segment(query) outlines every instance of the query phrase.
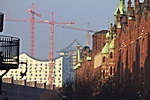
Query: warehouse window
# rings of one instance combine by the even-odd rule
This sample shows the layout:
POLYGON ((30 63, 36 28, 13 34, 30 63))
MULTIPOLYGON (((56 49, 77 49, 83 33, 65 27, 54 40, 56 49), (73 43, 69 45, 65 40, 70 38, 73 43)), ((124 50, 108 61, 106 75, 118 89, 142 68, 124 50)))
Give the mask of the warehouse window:
POLYGON ((106 62, 106 57, 104 56, 103 58, 103 62, 106 62))
POLYGON ((112 65, 110 68, 110 75, 112 75, 112 65))
POLYGON ((110 52, 110 58, 113 58, 113 54, 114 53, 110 52))

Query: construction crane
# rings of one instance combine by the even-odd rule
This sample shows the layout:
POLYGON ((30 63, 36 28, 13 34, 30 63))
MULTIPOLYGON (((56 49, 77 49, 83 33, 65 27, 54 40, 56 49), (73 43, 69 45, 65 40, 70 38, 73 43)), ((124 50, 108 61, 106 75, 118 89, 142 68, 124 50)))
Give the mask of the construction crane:
MULTIPOLYGON (((32 22, 41 23, 51 24, 50 25, 50 42, 49 51, 48 58, 50 62, 49 65, 50 63, 49 68, 49 79, 48 77, 49 81, 49 84, 53 83, 52 82, 51 78, 52 80, 51 74, 52 76, 52 67, 53 53, 53 48, 54 34, 54 24, 68 24, 66 25, 70 24, 74 24, 76 22, 70 21, 72 22, 64 22, 54 21, 54 12, 51 13, 52 15, 50 22, 49 20, 35 20, 33 21, 32 19, 32 22)), ((10 18, 10 12, 8 12, 8 18, 4 19, 7 21, 23 22, 31 22, 31 19, 30 20, 20 19, 14 19, 10 18)), ((30 45, 30 51, 30 55, 33 56, 34 56, 34 52, 34 49, 31 49, 32 48, 34 48, 34 41, 33 43, 34 39, 34 34, 32 35, 30 35, 30 40, 33 40, 31 41, 30 41, 32 45, 30 45), (32 51, 33 51, 33 53, 31 53, 32 51), (31 54, 33 54, 33 55, 32 55, 31 54)), ((30 34, 34 33, 34 24, 32 23, 32 27, 30 27, 32 31, 30 31, 30 34)))
POLYGON ((34 23, 35 21, 34 18, 35 20, 34 15, 35 15, 41 18, 42 18, 42 15, 36 12, 35 13, 34 3, 32 3, 32 8, 30 9, 28 9, 28 11, 30 14, 30 55, 33 56, 34 56, 34 23))
POLYGON ((49 65, 49 76, 48 81, 49 79, 49 84, 52 84, 52 69, 53 65, 52 67, 53 55, 53 48, 54 34, 54 24, 72 24, 76 23, 72 21, 73 22, 62 22, 54 21, 54 12, 50 13, 52 14, 52 17, 50 21, 47 20, 43 21, 39 21, 42 23, 49 23, 50 25, 50 44, 49 48, 50 46, 49 52, 49 56, 48 57, 50 62, 49 65))
POLYGON ((34 15, 38 16, 38 17, 42 18, 42 15, 40 13, 36 12, 35 11, 35 7, 33 2, 32 5, 31 9, 28 9, 28 11, 30 14, 30 20, 22 19, 11 19, 10 17, 10 13, 8 10, 8 18, 4 19, 7 21, 11 21, 20 22, 30 22, 30 55, 33 56, 34 56, 34 23, 38 21, 35 21, 35 19, 34 15))
POLYGON ((68 26, 70 25, 67 26, 57 25, 57 27, 65 28, 70 29, 76 30, 85 31, 87 32, 86 37, 86 46, 89 46, 90 42, 90 37, 89 32, 97 32, 89 29, 90 27, 89 28, 89 23, 87 23, 87 29, 79 28, 80 27, 68 26))

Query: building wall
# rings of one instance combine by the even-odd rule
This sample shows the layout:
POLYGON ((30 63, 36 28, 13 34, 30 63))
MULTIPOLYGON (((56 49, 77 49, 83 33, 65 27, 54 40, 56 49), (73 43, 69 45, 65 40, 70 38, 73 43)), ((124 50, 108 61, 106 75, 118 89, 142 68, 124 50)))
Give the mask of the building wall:
POLYGON ((95 69, 100 66, 102 65, 102 59, 101 61, 102 57, 102 56, 101 52, 99 53, 98 54, 94 56, 94 69, 95 69))
MULTIPOLYGON (((108 76, 111 76, 115 75, 115 77, 116 81, 120 83, 121 85, 127 87, 125 86, 131 85, 135 86, 138 91, 140 91, 144 98, 145 97, 150 97, 150 74, 149 76, 150 68, 150 38, 150 12, 149 7, 150 9, 150 4, 149 0, 144 0, 144 2, 139 4, 139 0, 135 0, 134 5, 135 3, 134 7, 131 7, 131 1, 128 2, 128 11, 123 11, 126 9, 123 2, 125 2, 124 0, 120 0, 120 2, 119 6, 115 12, 115 17, 114 30, 113 30, 116 35, 114 45, 114 49, 110 49, 109 48, 108 53, 103 53, 102 55, 100 50, 104 48, 99 49, 97 48, 99 47, 101 42, 97 40, 97 36, 93 36, 93 49, 91 55, 92 61, 91 59, 91 64, 94 62, 94 71, 92 70, 91 72, 100 72, 100 73, 102 77, 100 78, 105 80, 108 76), (111 59, 110 56, 111 51, 113 53, 113 57, 111 59), (112 75, 110 73, 110 67, 112 67, 112 75), (105 61, 103 61, 103 60, 104 55, 106 57, 105 61), (94 57, 94 61, 93 60, 94 57), (102 59, 102 63, 101 62, 102 59)), ((88 64, 85 59, 86 58, 82 58, 82 62, 77 61, 78 67, 75 66, 75 75, 76 81, 78 78, 82 78, 84 72, 85 74, 86 70, 86 66, 88 66, 88 64)))
POLYGON ((63 57, 58 57, 60 58, 55 59, 55 62, 53 70, 54 75, 53 76, 53 85, 55 85, 57 87, 61 87, 62 85, 62 81, 63 67, 63 57))
POLYGON ((48 84, 48 73, 49 75, 48 67, 49 61, 47 60, 40 60, 32 57, 24 53, 23 53, 19 55, 19 59, 20 61, 18 62, 26 62, 27 64, 27 75, 25 77, 21 78, 20 73, 21 72, 25 72, 26 68, 26 65, 24 64, 19 64, 19 65, 18 69, 10 69, 10 71, 3 77, 6 78, 14 77, 14 80, 25 80, 25 78, 27 82, 33 81, 37 81, 37 83, 44 83, 48 84))
POLYGON ((70 65, 72 57, 73 56, 61 56, 63 57, 59 57, 55 59, 55 62, 53 70, 53 85, 55 85, 55 87, 62 87, 62 86, 66 81, 66 80, 70 79, 68 78, 74 79, 74 72, 71 66, 70 65))
MULTIPOLYGON (((65 57, 64 55, 63 59, 63 63, 64 61, 63 66, 63 79, 62 83, 63 81, 62 85, 68 80, 73 81, 74 79, 74 71, 72 67, 71 65, 70 67, 70 63, 73 63, 71 61, 73 56, 67 56, 65 57)), ((74 59, 75 59, 75 58, 74 57, 74 59)))
POLYGON ((107 30, 102 30, 99 32, 103 31, 102 32, 104 31, 104 33, 100 33, 96 32, 96 33, 92 35, 93 42, 92 46, 93 45, 92 49, 93 51, 94 56, 95 55, 99 53, 99 51, 100 53, 105 43, 106 38, 105 34, 106 35, 107 30))
MULTIPOLYGON (((126 19, 127 24, 122 23, 121 27, 117 27, 117 34, 115 44, 115 56, 116 72, 115 77, 116 75, 116 80, 123 84, 126 86, 131 83, 138 87, 140 92, 141 89, 144 95, 144 96, 148 96, 150 92, 150 80, 149 75, 150 67, 149 69, 150 51, 149 47, 150 37, 150 13, 147 7, 144 8, 144 6, 150 6, 150 4, 144 0, 144 2, 140 4, 139 5, 139 1, 137 0, 134 6, 131 10, 130 8, 131 8, 129 4, 128 5, 128 12, 130 12, 134 11, 133 8, 135 9, 136 9, 135 13, 133 13, 132 17, 131 15, 127 13, 127 21, 126 19), (141 7, 141 9, 137 8, 140 7, 141 7), (138 11, 139 13, 136 12, 138 11), (122 31, 125 30, 127 31, 122 31)), ((121 20, 120 17, 119 17, 115 19, 117 19, 117 23, 121 22, 123 18, 121 20)), ((119 16, 120 16, 120 12, 116 15, 119 16)))
POLYGON ((42 94, 46 91, 51 91, 46 89, 46 84, 38 84, 35 82, 27 82, 24 80, 13 80, 13 78, 3 78, 2 81, 3 81, 2 86, 2 91, 3 91, 1 95, 0 96, 0 100, 4 100, 5 97, 8 97, 8 100, 39 100, 42 94))
MULTIPOLYGON (((86 47, 86 46, 81 49, 80 52, 81 52, 80 55, 77 54, 77 59, 78 57, 78 56, 82 57, 81 58, 82 63, 81 61, 80 63, 78 58, 76 64, 80 64, 80 66, 76 69, 75 70, 75 81, 77 82, 78 80, 82 80, 83 78, 85 79, 89 74, 92 75, 94 74, 94 71, 95 67, 99 67, 100 66, 97 66, 99 64, 98 59, 95 60, 96 57, 94 56, 101 52, 102 49, 105 43, 106 36, 107 30, 102 30, 98 32, 97 32, 92 36, 93 38, 93 45, 92 50, 91 52, 90 48, 86 47), (89 60, 87 60, 87 56, 88 57, 92 58, 89 60), (95 65, 93 64, 96 64, 96 66, 95 65)), ((76 49, 78 50, 81 48, 79 47, 76 49)))

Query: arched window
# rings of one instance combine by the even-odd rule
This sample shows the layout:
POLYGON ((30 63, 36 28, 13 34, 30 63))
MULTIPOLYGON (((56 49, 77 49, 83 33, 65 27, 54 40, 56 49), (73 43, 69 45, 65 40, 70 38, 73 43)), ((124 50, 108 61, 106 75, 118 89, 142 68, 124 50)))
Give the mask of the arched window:
POLYGON ((110 68, 110 75, 112 75, 112 65, 110 68))
POLYGON ((106 57, 104 56, 103 58, 103 62, 106 62, 106 57))
POLYGON ((114 53, 110 52, 110 58, 113 58, 113 54, 114 53))

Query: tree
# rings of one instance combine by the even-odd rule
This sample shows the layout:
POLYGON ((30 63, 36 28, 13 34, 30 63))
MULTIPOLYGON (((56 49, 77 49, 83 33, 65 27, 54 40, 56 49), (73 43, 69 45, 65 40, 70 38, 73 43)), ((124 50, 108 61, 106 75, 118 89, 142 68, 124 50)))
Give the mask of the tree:
POLYGON ((109 99, 114 100, 141 100, 141 95, 138 90, 139 90, 139 87, 132 83, 132 82, 124 86, 123 84, 128 83, 126 82, 123 83, 123 82, 118 83, 120 82, 113 80, 115 79, 108 79, 101 88, 100 92, 99 96, 98 94, 100 100, 111 100, 109 99))
MULTIPOLYGON (((77 83, 70 82, 69 80, 65 83, 63 87, 59 90, 59 92, 63 100, 141 100, 143 96, 144 95, 139 92, 143 90, 140 90, 139 86, 137 86, 131 82, 131 83, 124 85, 124 83, 122 82, 115 81, 113 77, 107 79, 107 81, 105 82, 100 81, 99 77, 93 76, 95 77, 90 77, 90 76, 86 78, 83 78, 77 81, 77 83)), ((125 83, 127 83, 126 81, 125 83)), ((146 100, 148 100, 147 98, 146 100)))
POLYGON ((59 94, 62 98, 64 100, 96 100, 95 94, 96 95, 98 92, 99 94, 100 89, 98 81, 95 76, 94 78, 91 73, 90 75, 89 71, 87 74, 86 72, 86 77, 82 78, 82 79, 77 81, 77 83, 75 83, 72 81, 71 80, 67 80, 65 84, 64 84, 62 88, 59 89, 59 94))
POLYGON ((48 90, 47 90, 41 95, 39 100, 55 100, 53 99, 53 95, 52 91, 48 90))
POLYGON ((70 79, 67 79, 65 83, 66 84, 63 84, 62 88, 59 88, 57 94, 58 92, 58 94, 62 99, 63 100, 74 100, 75 90, 74 86, 74 82, 70 79))

